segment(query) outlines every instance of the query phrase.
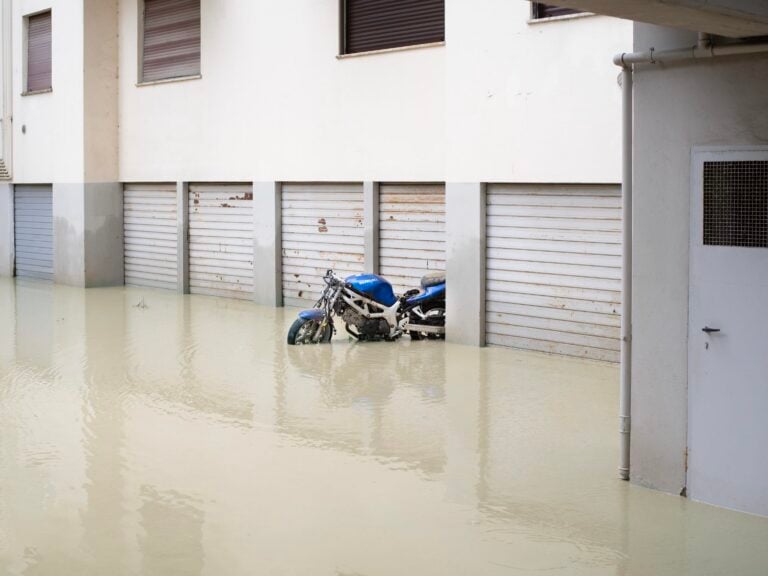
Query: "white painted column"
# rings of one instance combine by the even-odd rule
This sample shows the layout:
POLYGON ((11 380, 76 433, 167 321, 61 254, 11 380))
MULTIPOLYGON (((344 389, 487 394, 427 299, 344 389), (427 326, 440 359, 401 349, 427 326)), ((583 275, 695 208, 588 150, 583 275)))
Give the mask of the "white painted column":
POLYGON ((486 194, 485 185, 481 183, 446 183, 446 262, 447 284, 446 337, 449 342, 483 347, 485 343, 485 277, 486 255, 486 194))
POLYGON ((177 192, 176 196, 177 202, 177 291, 181 294, 190 294, 189 283, 189 182, 177 182, 177 192))
POLYGON ((0 276, 14 276, 14 205, 13 186, 9 183, 0 183, 0 276))
POLYGON ((84 220, 83 251, 84 258, 83 287, 118 286, 124 285, 124 227, 123 186, 118 182, 83 183, 84 220))
POLYGON ((53 250, 54 278, 55 283, 85 288, 85 185, 81 183, 53 183, 52 190, 53 236, 54 240, 53 250))
POLYGON ((363 185, 364 202, 364 272, 376 274, 379 272, 379 183, 366 181, 363 185))
POLYGON ((258 304, 267 306, 278 307, 283 306, 282 295, 282 257, 281 234, 281 183, 268 181, 270 182, 254 182, 253 187, 254 237, 254 301, 258 304))

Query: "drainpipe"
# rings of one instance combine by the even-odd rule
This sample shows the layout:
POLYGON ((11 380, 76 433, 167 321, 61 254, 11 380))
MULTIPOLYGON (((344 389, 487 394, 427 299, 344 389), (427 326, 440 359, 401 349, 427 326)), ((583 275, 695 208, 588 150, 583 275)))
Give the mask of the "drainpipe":
POLYGON ((633 204, 632 200, 633 172, 633 72, 631 67, 624 67, 622 71, 622 103, 623 107, 622 130, 622 212, 623 231, 622 252, 622 297, 620 371, 619 426, 621 440, 620 453, 619 475, 622 480, 629 480, 630 431, 631 421, 631 366, 632 308, 632 242, 633 204))
POLYGON ((648 51, 618 54, 613 58, 614 64, 622 68, 622 145, 622 206, 623 228, 622 271, 622 311, 620 389, 619 412, 620 450, 619 477, 623 480, 629 480, 630 465, 631 409, 631 384, 632 302, 632 226, 633 204, 632 200, 633 150, 633 68, 634 64, 660 64, 718 58, 727 56, 750 55, 768 53, 768 44, 735 44, 715 47, 709 34, 700 33, 697 45, 684 49, 657 51, 652 48, 648 51))

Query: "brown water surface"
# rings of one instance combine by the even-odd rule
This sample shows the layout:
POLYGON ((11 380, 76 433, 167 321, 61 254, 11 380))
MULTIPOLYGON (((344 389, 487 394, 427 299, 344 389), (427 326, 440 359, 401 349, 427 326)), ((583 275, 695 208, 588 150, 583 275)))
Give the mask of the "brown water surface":
POLYGON ((289 348, 283 342, 296 311, 271 310, 245 302, 134 289, 79 289, 0 279, 0 575, 185 575, 428 576, 526 574, 677 576, 768 574, 768 521, 633 487, 617 479, 617 369, 611 366, 499 349, 478 349, 428 342, 354 344, 341 337, 328 346, 289 348))

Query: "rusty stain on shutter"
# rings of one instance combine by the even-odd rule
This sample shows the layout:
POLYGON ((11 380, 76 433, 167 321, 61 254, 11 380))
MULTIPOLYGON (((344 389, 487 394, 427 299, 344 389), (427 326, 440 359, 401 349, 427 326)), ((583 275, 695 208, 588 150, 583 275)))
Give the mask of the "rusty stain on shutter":
POLYGON ((345 26, 344 53, 353 53, 445 41, 445 0, 423 0, 416 2, 412 0, 346 0, 344 4, 344 18, 345 26))
POLYGON ((52 22, 51 11, 28 17, 27 40, 27 92, 32 92, 51 89, 52 85, 52 22))
POLYGON ((282 278, 284 302, 286 306, 311 306, 318 298, 324 287, 323 276, 328 269, 332 269, 343 277, 364 271, 363 185, 357 183, 319 184, 285 183, 282 190, 282 278))
POLYGON ((406 290, 419 287, 422 276, 430 272, 445 271, 445 187, 441 184, 380 184, 379 230, 379 270, 382 276, 392 283, 397 293, 404 293, 406 290))
POLYGON ((189 190, 189 269, 191 293, 249 300, 253 298, 254 260, 253 188, 251 184, 192 184, 189 190))
POLYGON ((144 0, 143 62, 142 81, 147 82, 200 74, 200 61, 201 49, 200 0, 144 0))

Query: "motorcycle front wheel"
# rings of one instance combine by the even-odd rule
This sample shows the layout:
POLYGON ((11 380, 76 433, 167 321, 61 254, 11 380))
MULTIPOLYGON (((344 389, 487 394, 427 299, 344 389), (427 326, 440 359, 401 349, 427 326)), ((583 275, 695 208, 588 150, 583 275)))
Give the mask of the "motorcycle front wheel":
POLYGON ((311 319, 297 318, 289 329, 287 340, 288 345, 301 345, 319 343, 329 343, 333 334, 333 328, 329 323, 325 326, 324 331, 316 343, 314 338, 320 326, 320 322, 311 319))

